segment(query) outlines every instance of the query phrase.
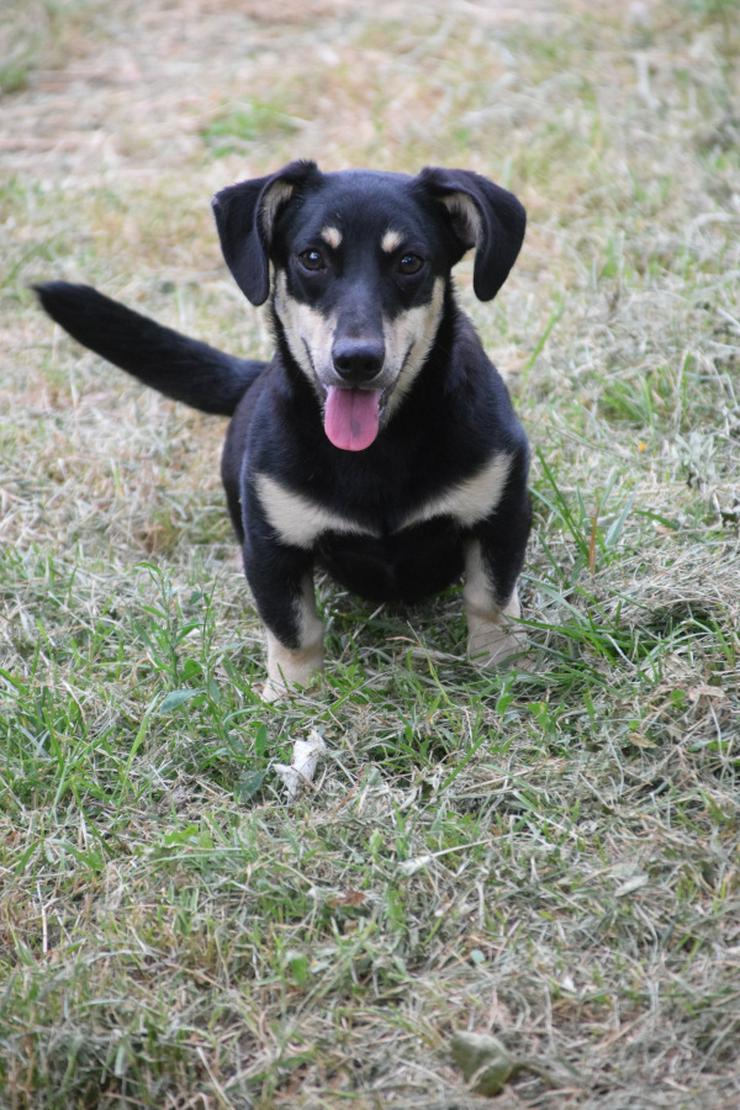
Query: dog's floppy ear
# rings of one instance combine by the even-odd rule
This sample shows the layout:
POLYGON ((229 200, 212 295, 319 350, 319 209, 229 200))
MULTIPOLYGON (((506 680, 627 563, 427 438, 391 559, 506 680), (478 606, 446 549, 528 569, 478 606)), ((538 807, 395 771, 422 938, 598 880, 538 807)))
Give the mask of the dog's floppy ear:
POLYGON ((482 176, 470 171, 432 167, 427 167, 421 171, 417 180, 427 192, 446 207, 450 215, 453 231, 465 249, 476 247, 474 270, 474 291, 480 300, 491 300, 504 283, 516 259, 523 241, 526 223, 526 213, 519 201, 510 193, 482 176))
POLYGON ((237 283, 249 300, 255 305, 262 305, 269 295, 269 252, 274 222, 280 207, 289 200, 296 188, 310 176, 319 172, 315 163, 310 161, 294 161, 272 175, 235 184, 218 192, 213 199, 212 205, 224 258, 237 283))

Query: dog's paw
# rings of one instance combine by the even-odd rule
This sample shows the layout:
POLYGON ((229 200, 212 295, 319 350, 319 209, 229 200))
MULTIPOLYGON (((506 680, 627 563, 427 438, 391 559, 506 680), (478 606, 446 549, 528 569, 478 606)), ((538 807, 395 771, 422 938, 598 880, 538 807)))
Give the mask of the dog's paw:
POLYGON ((289 649, 280 644, 268 630, 267 637, 267 665, 268 677, 261 694, 262 700, 270 704, 286 700, 308 686, 323 672, 323 646, 320 639, 309 646, 296 650, 289 649))
POLYGON ((302 675, 300 680, 286 681, 283 674, 276 676, 269 676, 260 694, 261 700, 268 704, 273 704, 286 701, 292 697, 307 693, 307 687, 315 685, 317 678, 323 673, 320 667, 307 675, 302 675))
POLYGON ((278 702, 287 700, 290 695, 290 689, 284 684, 268 679, 262 689, 260 696, 262 701, 268 704, 273 704, 278 702))
POLYGON ((526 651, 527 639, 523 631, 514 628, 506 620, 494 622, 478 622, 476 628, 471 630, 468 638, 467 653, 470 662, 481 669, 500 669, 522 657, 526 651))
POLYGON ((476 578, 474 567, 466 585, 466 613, 468 625, 467 655, 471 663, 482 669, 500 669, 515 661, 521 666, 520 660, 526 651, 527 639, 525 631, 517 624, 521 611, 516 587, 506 604, 500 607, 484 603, 489 600, 486 591, 481 588, 482 574, 476 578))

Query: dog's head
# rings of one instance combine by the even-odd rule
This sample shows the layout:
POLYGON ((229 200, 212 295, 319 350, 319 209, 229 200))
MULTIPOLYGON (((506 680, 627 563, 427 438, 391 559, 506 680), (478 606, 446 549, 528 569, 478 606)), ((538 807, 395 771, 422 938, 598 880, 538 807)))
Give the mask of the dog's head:
POLYGON ((216 194, 213 205, 224 257, 242 291, 255 306, 264 303, 270 291, 270 261, 275 269, 273 308, 293 358, 315 389, 322 407, 326 434, 335 447, 359 451, 370 445, 412 385, 430 351, 440 323, 450 270, 469 248, 475 248, 474 289, 480 300, 492 299, 506 279, 520 249, 525 229, 525 211, 513 195, 474 172, 428 167, 417 176, 361 171, 322 174, 313 162, 294 162, 272 176, 239 183, 216 194))

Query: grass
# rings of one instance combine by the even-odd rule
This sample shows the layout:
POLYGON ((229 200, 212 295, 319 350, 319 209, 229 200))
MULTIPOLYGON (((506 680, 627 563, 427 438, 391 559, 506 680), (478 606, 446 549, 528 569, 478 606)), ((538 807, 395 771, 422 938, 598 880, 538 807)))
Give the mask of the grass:
POLYGON ((500 1107, 724 1107, 737 1103, 737 980, 738 410, 736 22, 732 5, 714 0, 625 4, 425 5, 270 4, 188 0, 180 5, 78 1, 11 3, 4 12, 2 229, 0 427, 0 751, 0 1106, 28 1107, 486 1106, 452 1052, 455 1033, 491 1034, 522 1067, 508 1068, 500 1107), (524 618, 533 645, 528 670, 483 676, 467 667, 459 588, 415 610, 374 609, 322 582, 329 662, 324 686, 278 709, 261 704, 262 642, 228 529, 217 473, 223 425, 147 393, 54 331, 35 307, 28 284, 54 276, 83 280, 224 348, 267 354, 270 334, 225 275, 208 210, 208 195, 233 179, 267 172, 296 156, 315 156, 326 169, 358 164, 411 171, 440 162, 484 171, 521 195, 531 216, 526 246, 511 279, 493 306, 473 301, 469 261, 460 267, 460 294, 507 379, 532 441, 535 528, 523 581, 524 618), (273 766, 316 726, 330 748, 314 789, 289 806, 273 766))

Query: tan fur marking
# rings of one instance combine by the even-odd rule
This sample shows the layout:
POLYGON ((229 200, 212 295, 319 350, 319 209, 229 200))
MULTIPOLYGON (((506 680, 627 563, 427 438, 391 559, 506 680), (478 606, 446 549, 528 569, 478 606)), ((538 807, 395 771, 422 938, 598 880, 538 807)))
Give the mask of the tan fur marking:
POLYGON ((512 461, 511 455, 503 452, 497 454, 474 475, 458 483, 413 512, 404 522, 403 527, 408 527, 439 516, 450 515, 466 527, 470 527, 490 515, 496 508, 504 492, 512 461))
POLYGON ((297 687, 304 687, 323 670, 323 645, 318 645, 311 649, 290 650, 283 645, 267 630, 266 634, 267 648, 267 665, 268 679, 262 691, 262 699, 270 703, 284 699, 297 687))
POLYGON ((336 324, 336 316, 326 317, 310 306, 294 299, 288 294, 286 274, 279 270, 276 277, 274 306, 277 314, 284 326, 286 338, 292 355, 311 383, 315 386, 315 372, 320 377, 331 371, 331 350, 336 324), (310 359, 307 354, 306 346, 310 352, 310 359))
POLYGON ((303 581, 301 595, 296 604, 300 646, 296 649, 287 648, 266 628, 268 680, 262 692, 262 699, 268 702, 278 701, 288 696, 293 688, 307 685, 323 668, 323 626, 317 614, 312 576, 307 575, 303 581))
POLYGON ((331 226, 325 226, 321 232, 321 238, 334 250, 338 249, 342 241, 342 233, 338 228, 331 226))
POLYGON ((385 232, 381 240, 381 249, 387 253, 391 253, 399 247, 402 241, 402 234, 393 228, 389 228, 385 232))
POLYGON ((283 486, 267 474, 263 473, 257 476, 256 483, 259 499, 268 520, 283 542, 304 549, 310 549, 318 536, 327 531, 356 534, 375 534, 366 526, 340 515, 312 500, 283 486))
POLYGON ((392 415, 413 383, 427 356, 434 340, 442 313, 445 283, 443 278, 439 277, 435 279, 430 302, 407 310, 391 321, 384 321, 383 325, 387 364, 394 367, 403 365, 388 402, 388 416, 392 415))
POLYGON ((290 198, 294 190, 294 186, 286 182, 277 181, 268 190, 264 198, 260 215, 263 229, 269 243, 271 239, 273 224, 279 207, 290 198))
POLYGON ((466 240, 468 248, 477 245, 481 238, 481 219, 475 204, 465 193, 454 193, 440 198, 441 202, 460 223, 467 232, 466 240))
POLYGON ((513 655, 521 654, 527 644, 525 634, 512 623, 520 617, 520 606, 516 587, 505 605, 501 606, 497 602, 493 587, 483 562, 479 541, 471 541, 466 550, 465 584, 463 594, 468 627, 468 655, 471 661, 483 668, 496 668, 513 655))

